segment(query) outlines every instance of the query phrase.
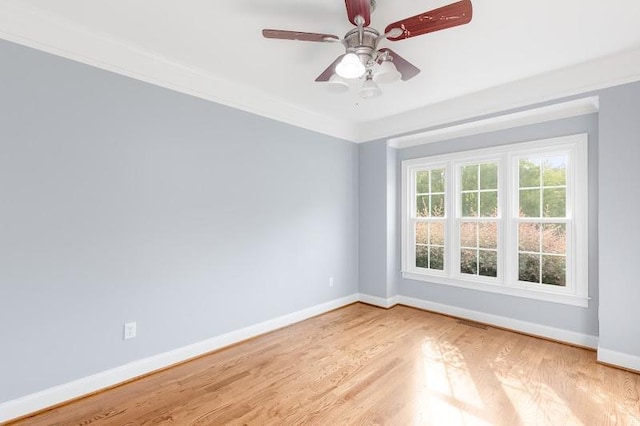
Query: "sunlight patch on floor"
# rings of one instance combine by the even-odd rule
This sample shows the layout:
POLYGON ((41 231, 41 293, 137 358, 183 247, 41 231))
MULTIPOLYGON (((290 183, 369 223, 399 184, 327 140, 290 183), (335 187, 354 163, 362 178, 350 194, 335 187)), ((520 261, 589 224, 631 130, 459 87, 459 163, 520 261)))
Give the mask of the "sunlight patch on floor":
POLYGON ((478 425, 491 425, 492 422, 484 418, 485 409, 482 398, 466 365, 464 359, 455 346, 440 342, 438 343, 426 340, 422 345, 422 360, 418 368, 419 378, 416 382, 415 397, 415 411, 414 424, 478 425))

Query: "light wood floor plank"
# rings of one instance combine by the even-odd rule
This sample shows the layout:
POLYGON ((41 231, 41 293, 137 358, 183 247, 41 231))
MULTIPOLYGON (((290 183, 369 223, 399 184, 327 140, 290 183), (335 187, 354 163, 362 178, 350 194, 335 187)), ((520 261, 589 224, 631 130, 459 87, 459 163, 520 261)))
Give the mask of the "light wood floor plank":
POLYGON ((257 425, 510 425, 640 425, 640 375, 597 364, 593 352, 490 327, 485 330, 449 317, 400 306, 385 310, 362 304, 355 304, 239 344, 111 390, 100 393, 13 424, 18 425, 257 425))

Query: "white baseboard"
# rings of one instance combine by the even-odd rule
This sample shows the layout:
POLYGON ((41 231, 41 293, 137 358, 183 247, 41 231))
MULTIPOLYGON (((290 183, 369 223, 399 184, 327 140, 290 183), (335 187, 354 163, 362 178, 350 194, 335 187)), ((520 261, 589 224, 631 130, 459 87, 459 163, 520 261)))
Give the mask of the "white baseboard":
POLYGON ((114 385, 154 371, 259 335, 278 329, 326 312, 359 301, 359 294, 355 294, 317 305, 270 320, 256 324, 183 347, 129 363, 118 367, 12 400, 0 404, 0 422, 11 420, 114 385))
POLYGON ((358 296, 360 302, 361 302, 379 307, 385 308, 389 308, 397 304, 397 295, 390 298, 383 298, 360 293, 358 296))
POLYGON ((597 358, 598 361, 603 363, 628 369, 640 372, 640 356, 628 354, 614 351, 600 347, 598 347, 597 358))
POLYGON ((510 318, 467 309, 404 296, 397 296, 397 303, 417 308, 471 320, 501 327, 528 334, 542 337, 580 346, 595 349, 598 345, 598 337, 581 333, 514 319, 510 318))

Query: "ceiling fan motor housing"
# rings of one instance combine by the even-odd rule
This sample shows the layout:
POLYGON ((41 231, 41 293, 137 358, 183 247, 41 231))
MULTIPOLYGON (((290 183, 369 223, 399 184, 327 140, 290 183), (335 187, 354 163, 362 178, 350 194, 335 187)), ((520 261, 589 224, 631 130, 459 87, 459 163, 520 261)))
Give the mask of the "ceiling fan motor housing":
POLYGON ((360 36, 360 28, 355 28, 346 33, 343 40, 347 53, 355 53, 360 59, 362 63, 366 66, 372 61, 375 60, 375 54, 379 37, 379 33, 375 29, 368 27, 364 27, 362 30, 362 40, 360 36))

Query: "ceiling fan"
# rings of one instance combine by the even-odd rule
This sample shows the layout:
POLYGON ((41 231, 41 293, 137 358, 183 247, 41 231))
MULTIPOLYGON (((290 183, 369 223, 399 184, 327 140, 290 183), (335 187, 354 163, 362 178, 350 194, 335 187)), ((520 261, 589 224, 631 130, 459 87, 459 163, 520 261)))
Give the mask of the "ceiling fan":
POLYGON ((356 27, 346 33, 342 40, 336 35, 272 29, 263 29, 262 33, 265 38, 319 42, 341 42, 345 48, 345 53, 341 55, 324 71, 316 78, 315 82, 328 82, 334 92, 348 91, 349 85, 345 79, 365 79, 359 93, 362 98, 378 96, 381 92, 376 83, 387 83, 401 79, 405 81, 415 77, 421 70, 390 49, 377 47, 383 39, 397 41, 469 23, 472 18, 472 5, 470 0, 463 0, 389 24, 382 35, 376 29, 369 27, 371 13, 375 8, 376 0, 345 0, 348 19, 356 27))

